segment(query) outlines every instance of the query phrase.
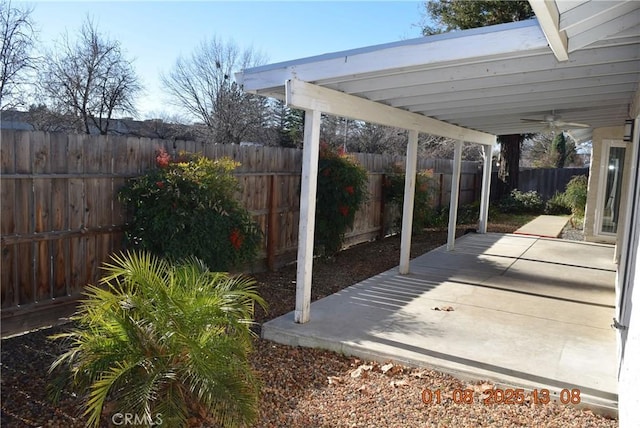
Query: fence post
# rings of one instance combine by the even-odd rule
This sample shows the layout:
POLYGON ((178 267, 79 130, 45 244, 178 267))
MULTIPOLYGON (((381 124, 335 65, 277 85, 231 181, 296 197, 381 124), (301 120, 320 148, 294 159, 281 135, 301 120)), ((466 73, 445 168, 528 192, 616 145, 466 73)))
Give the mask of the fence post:
POLYGON ((278 214, 276 204, 277 206, 277 197, 276 174, 271 174, 269 184, 268 213, 267 236, 267 264, 270 271, 276 271, 276 262, 275 262, 278 243, 278 214))
POLYGON ((477 182, 478 174, 476 171, 473 175, 473 198, 472 203, 476 201, 477 199, 477 182))

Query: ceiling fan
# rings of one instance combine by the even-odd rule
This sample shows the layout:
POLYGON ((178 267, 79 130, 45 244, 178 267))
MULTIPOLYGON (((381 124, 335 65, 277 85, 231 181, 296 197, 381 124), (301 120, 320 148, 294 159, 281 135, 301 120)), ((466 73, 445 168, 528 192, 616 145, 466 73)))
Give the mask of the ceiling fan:
POLYGON ((590 128, 591 126, 587 124, 582 123, 568 122, 561 120, 561 116, 556 114, 553 112, 550 114, 545 115, 543 119, 534 119, 522 118, 521 121, 526 122, 543 124, 547 125, 548 129, 553 131, 557 129, 568 130, 566 129, 586 128, 590 128))

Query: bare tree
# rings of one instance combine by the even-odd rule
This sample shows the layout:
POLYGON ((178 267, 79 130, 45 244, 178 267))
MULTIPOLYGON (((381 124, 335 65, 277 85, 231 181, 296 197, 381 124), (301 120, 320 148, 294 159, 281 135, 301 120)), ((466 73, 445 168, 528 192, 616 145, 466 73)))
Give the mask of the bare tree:
POLYGON ((574 140, 570 137, 562 132, 548 132, 529 135, 523 142, 522 147, 522 153, 520 167, 546 168, 561 168, 567 166, 574 166, 577 159, 576 145, 574 140))
POLYGON ((118 41, 110 40, 99 33, 92 21, 88 17, 79 31, 77 39, 72 42, 66 34, 54 51, 47 54, 40 81, 42 90, 48 102, 50 109, 62 114, 69 114, 77 117, 81 126, 81 131, 90 134, 94 128, 101 134, 108 134, 111 118, 117 113, 135 115, 136 111, 134 101, 142 88, 131 61, 126 59, 118 41))
POLYGON ((355 134, 349 146, 349 150, 366 153, 373 153, 397 155, 402 155, 406 152, 407 140, 406 132, 400 129, 391 127, 367 123, 360 123, 353 134, 355 134))
POLYGON ((242 50, 232 41, 224 42, 216 36, 201 43, 193 52, 190 57, 179 57, 170 73, 160 77, 174 103, 206 125, 211 131, 216 142, 225 143, 239 143, 244 139, 254 139, 261 133, 260 129, 264 126, 268 115, 268 102, 265 98, 245 93, 234 80, 233 73, 242 69, 262 64, 266 61, 262 54, 251 49, 242 50))
POLYGON ((39 103, 41 104, 31 104, 26 114, 27 122, 35 129, 33 130, 51 132, 76 132, 78 125, 78 119, 71 115, 65 115, 49 109, 45 104, 39 103))
POLYGON ((12 108, 24 103, 20 95, 23 91, 19 90, 24 83, 25 73, 35 67, 36 57, 32 53, 36 41, 36 34, 31 16, 32 8, 20 9, 12 6, 10 1, 0 0, 0 88, 0 109, 12 108))
MULTIPOLYGON (((396 155, 405 155, 408 141, 408 136, 405 130, 375 124, 354 122, 357 126, 351 139, 350 150, 362 152, 396 155)), ((422 158, 445 159, 452 159, 454 154, 454 140, 442 137, 422 133, 419 135, 418 154, 422 158)), ((475 144, 464 144, 462 153, 463 159, 473 161, 481 159, 482 155, 482 150, 480 146, 475 144)))

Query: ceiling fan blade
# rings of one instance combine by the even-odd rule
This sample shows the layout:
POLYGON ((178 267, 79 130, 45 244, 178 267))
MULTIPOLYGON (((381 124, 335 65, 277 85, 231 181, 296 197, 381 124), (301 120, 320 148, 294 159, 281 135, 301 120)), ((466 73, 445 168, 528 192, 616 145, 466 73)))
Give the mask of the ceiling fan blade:
POLYGON ((559 122, 556 124, 560 127, 582 128, 590 128, 591 126, 587 124, 570 122, 559 122))
POLYGON ((547 121, 538 119, 531 119, 523 118, 519 120, 523 121, 521 122, 537 123, 544 124, 548 123, 547 121))

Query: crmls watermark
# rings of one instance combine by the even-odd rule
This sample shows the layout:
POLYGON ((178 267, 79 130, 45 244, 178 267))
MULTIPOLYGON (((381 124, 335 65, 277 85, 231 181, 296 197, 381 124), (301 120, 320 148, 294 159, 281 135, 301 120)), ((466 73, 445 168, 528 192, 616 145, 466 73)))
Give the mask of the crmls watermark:
POLYGON ((114 413, 111 418, 112 423, 116 426, 138 426, 142 425, 147 426, 161 426, 163 423, 162 414, 158 413, 158 414, 152 416, 148 415, 141 415, 129 413, 114 413))

